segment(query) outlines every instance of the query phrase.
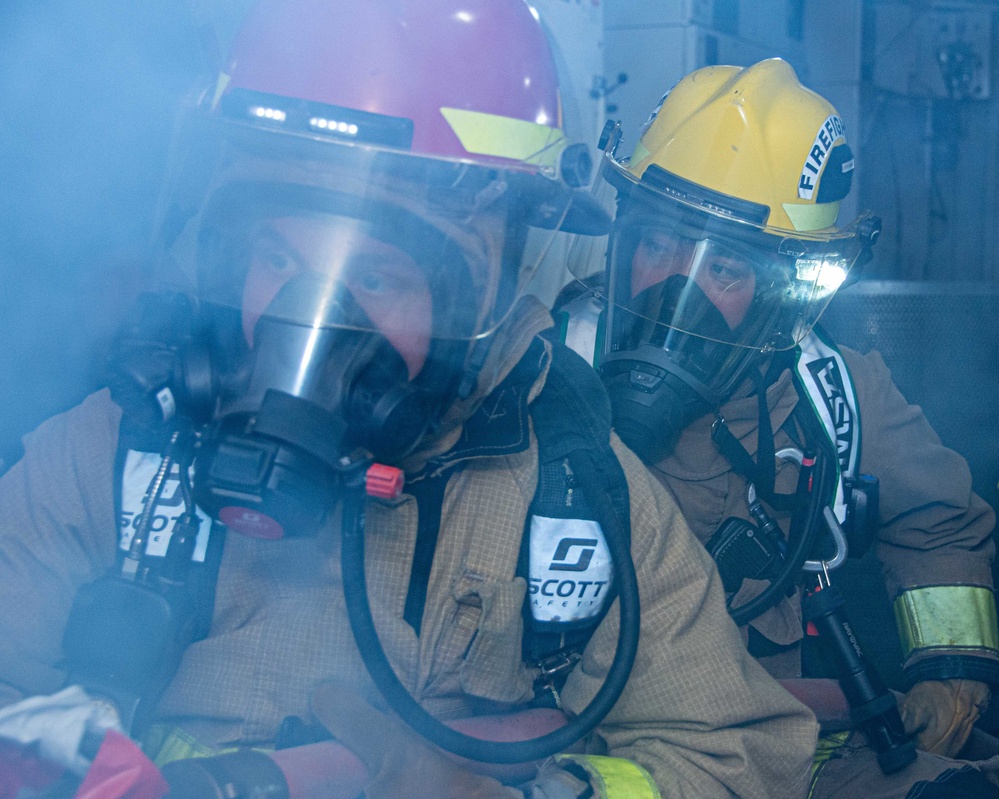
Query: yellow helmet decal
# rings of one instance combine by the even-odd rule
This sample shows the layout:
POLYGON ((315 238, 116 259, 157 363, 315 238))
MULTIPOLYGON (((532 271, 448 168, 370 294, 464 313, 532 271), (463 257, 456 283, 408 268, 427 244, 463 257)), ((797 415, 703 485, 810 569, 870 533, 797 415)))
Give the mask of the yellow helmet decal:
POLYGON ((466 151, 472 154, 507 158, 546 169, 556 170, 562 152, 569 143, 560 129, 538 122, 532 122, 504 116, 462 109, 443 107, 441 112, 466 151))
MULTIPOLYGON (((846 142, 845 127, 841 118, 835 114, 830 114, 820 127, 816 135, 812 146, 802 168, 798 188, 798 197, 807 200, 812 199, 819 177, 826 162, 826 158, 836 144, 846 142)), ((853 162, 851 158, 843 167, 844 171, 853 168, 853 162)))
POLYGON ((800 232, 820 230, 831 227, 835 224, 840 206, 840 201, 835 202, 810 204, 782 203, 781 207, 789 219, 793 230, 800 232))

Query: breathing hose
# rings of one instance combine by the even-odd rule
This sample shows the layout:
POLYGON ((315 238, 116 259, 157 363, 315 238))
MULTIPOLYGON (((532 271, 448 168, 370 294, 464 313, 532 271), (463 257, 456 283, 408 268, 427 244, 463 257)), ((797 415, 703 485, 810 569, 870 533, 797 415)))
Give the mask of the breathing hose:
POLYGON ((783 596, 800 574, 803 565, 810 555, 819 531, 825 524, 823 514, 830 478, 835 478, 834 462, 823 452, 815 455, 805 454, 799 474, 795 494, 796 500, 789 531, 789 549, 786 562, 781 574, 757 596, 737 608, 730 608, 730 614, 738 626, 742 626, 772 607, 783 596), (814 465, 808 466, 809 459, 814 465))
POLYGON ((568 456, 580 486, 599 515, 613 563, 615 588, 620 602, 620 622, 617 648, 606 679, 589 705, 563 727, 536 738, 513 742, 495 742, 466 735, 447 726, 430 714, 411 696, 394 671, 378 638, 368 599, 364 563, 364 540, 365 474, 371 461, 361 461, 345 475, 341 564, 347 612, 352 631, 363 661, 375 684, 394 711, 411 727, 436 746, 461 757, 481 762, 507 764, 544 759, 563 751, 594 729, 614 706, 627 683, 638 647, 640 616, 638 585, 630 550, 630 537, 615 511, 591 454, 579 449, 568 456))

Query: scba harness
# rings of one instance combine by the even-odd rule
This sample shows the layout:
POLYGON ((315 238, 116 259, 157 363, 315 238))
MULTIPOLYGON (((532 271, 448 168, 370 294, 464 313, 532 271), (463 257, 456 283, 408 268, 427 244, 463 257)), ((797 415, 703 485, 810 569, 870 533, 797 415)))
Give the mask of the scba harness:
MULTIPOLYGON (((831 473, 822 483, 820 501, 832 511, 835 522, 827 517, 821 526, 829 528, 836 546, 831 554, 821 544, 817 547, 828 562, 840 563, 847 554, 859 558, 869 549, 878 528, 878 481, 875 476, 859 473, 861 425, 857 396, 847 365, 838 349, 821 328, 816 327, 791 351, 776 353, 757 387, 759 406, 759 433, 755 460, 729 431, 721 414, 717 415, 711 436, 731 467, 749 482, 748 505, 764 532, 778 530, 756 499, 757 495, 778 511, 791 512, 794 507, 794 495, 779 495, 774 490, 774 462, 779 459, 795 459, 800 465, 812 459, 807 453, 816 453, 831 464, 831 473), (785 369, 790 370, 799 400, 781 428, 796 447, 778 453, 774 451, 774 437, 765 398, 767 389, 785 369)), ((722 547, 719 537, 736 535, 734 522, 749 524, 740 520, 726 520, 708 545, 714 554, 722 547)), ((765 577, 764 571, 746 572, 742 577, 765 577)), ((755 559, 759 565, 766 561, 757 551, 755 559)), ((728 564, 718 563, 724 577, 728 564)), ((763 542, 775 537, 780 545, 779 537, 764 535, 763 542)), ((769 563, 775 562, 777 556, 771 551, 769 563)))
MULTIPOLYGON (((791 582, 801 565, 788 562, 788 548, 784 536, 758 500, 781 512, 794 514, 795 495, 778 495, 774 489, 776 454, 765 391, 785 369, 790 369, 799 400, 783 428, 797 448, 796 455, 815 450, 832 466, 822 483, 821 502, 831 509, 843 533, 845 548, 851 556, 860 557, 869 548, 878 527, 878 478, 859 472, 861 427, 856 391, 842 354, 818 325, 792 350, 775 353, 766 373, 757 382, 760 424, 756 457, 751 456, 729 430, 719 412, 711 437, 732 468, 752 486, 747 502, 756 524, 734 517, 724 520, 707 544, 729 593, 737 591, 744 578, 791 582)), ((568 300, 555 316, 563 342, 598 368, 604 345, 606 313, 599 292, 592 288, 568 300)), ((745 623, 780 599, 775 590, 769 601, 755 605, 751 616, 734 610, 738 623, 745 623)), ((818 558, 835 555, 820 547, 818 558)), ((802 550, 800 561, 813 556, 812 552, 802 550)), ((818 513, 821 528, 827 526, 818 513)))
MULTIPOLYGON (((524 610, 523 658, 537 672, 536 705, 558 706, 558 691, 616 595, 606 531, 613 530, 630 541, 628 490, 624 474, 610 446, 610 410, 597 374, 564 346, 537 341, 469 422, 459 445, 430 463, 407 487, 419 504, 417 540, 403 615, 419 635, 447 480, 473 458, 526 451, 533 428, 538 447, 539 467, 537 489, 528 514, 516 572, 530 587, 524 610), (604 485, 604 503, 596 503, 580 483, 604 485), (530 404, 529 391, 546 367, 545 387, 530 404), (600 507, 613 507, 616 524, 602 524, 600 507), (590 469, 588 482, 578 480, 580 453, 590 469)), ((119 527, 119 557, 116 572, 80 590, 63 640, 70 681, 113 701, 135 735, 148 727, 157 699, 173 677, 187 645, 208 635, 226 530, 193 505, 189 491, 194 430, 185 425, 154 431, 144 421, 137 425, 126 409, 121 421, 115 479, 119 527)), ((294 718, 283 726, 279 747, 309 743, 323 734, 294 718)))

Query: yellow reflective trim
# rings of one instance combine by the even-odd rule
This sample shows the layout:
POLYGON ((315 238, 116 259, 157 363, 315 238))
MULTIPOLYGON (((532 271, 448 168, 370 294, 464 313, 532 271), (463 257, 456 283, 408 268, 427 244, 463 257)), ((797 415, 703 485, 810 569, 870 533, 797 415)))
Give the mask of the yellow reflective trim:
POLYGON ((509 117, 461 109, 443 107, 441 112, 466 151, 473 154, 502 157, 544 167, 556 168, 561 154, 568 143, 562 131, 550 126, 509 117))
POLYGON ((995 599, 991 589, 983 586, 955 585, 943 585, 917 588, 904 591, 896 598, 893 607, 905 658, 909 657, 914 651, 935 648, 953 648, 999 650, 999 635, 995 599))
POLYGON ((833 759, 839 749, 844 745, 851 734, 851 730, 847 730, 822 736, 818 740, 811 768, 810 785, 806 799, 811 799, 817 783, 819 775, 824 766, 833 759))
POLYGON ((558 764, 569 762, 576 763, 583 767, 590 776, 596 795, 602 799, 661 799, 661 795, 649 772, 635 762, 622 758, 591 755, 558 755, 555 759, 558 764))
POLYGON ((782 203, 782 207, 787 215, 795 231, 804 232, 820 230, 834 225, 840 208, 840 201, 811 204, 782 203))
POLYGON ((175 727, 168 727, 161 725, 154 725, 146 736, 143 742, 143 749, 158 768, 176 760, 201 757, 208 757, 219 753, 215 750, 201 743, 195 738, 185 731, 175 727))
MULTIPOLYGON (((142 742, 143 750, 158 768, 177 760, 208 757, 237 752, 242 747, 227 747, 219 749, 213 748, 199 742, 196 738, 180 728, 161 725, 153 725, 142 742)), ((273 751, 265 748, 251 747, 256 751, 268 752, 273 751)))

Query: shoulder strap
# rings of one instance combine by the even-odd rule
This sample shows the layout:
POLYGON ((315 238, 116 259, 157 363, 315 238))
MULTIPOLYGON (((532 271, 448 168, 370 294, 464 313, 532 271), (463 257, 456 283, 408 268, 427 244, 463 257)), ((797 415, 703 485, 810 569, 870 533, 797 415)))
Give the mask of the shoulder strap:
POLYGON ((416 498, 417 510, 417 533, 404 609, 404 619, 413 629, 418 637, 421 632, 423 615, 425 607, 431 571, 439 537, 445 488, 455 469, 451 469, 433 474, 408 486, 408 491, 416 498))
POLYGON ((552 358, 543 390, 530 406, 539 452, 539 462, 543 464, 559 461, 576 453, 589 454, 605 481, 615 510, 625 534, 630 535, 630 503, 625 475, 610 444, 612 421, 611 406, 599 374, 581 357, 564 345, 551 340, 552 358))
MULTIPOLYGON (((543 390, 530 407, 539 454, 538 484, 522 544, 518 573, 527 576, 531 526, 535 515, 571 516, 580 525, 595 524, 604 536, 616 531, 630 539, 630 500, 625 474, 610 444, 611 408, 598 373, 581 357, 564 345, 553 340, 551 362, 543 390), (577 491, 576 470, 595 472, 597 481, 606 488, 618 524, 600 524, 594 509, 601 505, 577 491)), ((598 615, 573 623, 538 622, 525 602, 523 654, 526 660, 541 667, 542 676, 535 690, 542 704, 547 696, 555 696, 569 670, 575 664, 610 605, 614 594, 612 586, 598 615)), ((586 550, 580 547, 578 561, 571 566, 581 568, 586 550)))
MULTIPOLYGON (((161 434, 151 439, 147 430, 138 431, 125 413, 120 424, 118 445, 114 463, 114 496, 119 542, 119 564, 138 518, 137 508, 150 488, 149 481, 161 463, 166 440, 161 434)), ((200 510, 196 509, 201 529, 183 581, 194 608, 193 641, 207 637, 213 615, 217 581, 222 558, 226 530, 224 526, 216 523, 200 510)), ((181 500, 176 478, 169 476, 168 487, 161 495, 154 512, 153 530, 159 533, 155 541, 147 542, 146 550, 151 569, 155 574, 169 544, 181 500)))
POLYGON ((767 399, 767 389, 788 366, 783 353, 779 352, 773 355, 764 375, 752 370, 749 377, 755 381, 758 407, 757 451, 755 460, 728 428, 720 411, 716 412, 716 418, 711 429, 711 438, 715 445, 736 472, 754 486, 759 497, 777 510, 790 512, 792 505, 792 497, 777 494, 775 488, 776 467, 774 438, 767 399))

